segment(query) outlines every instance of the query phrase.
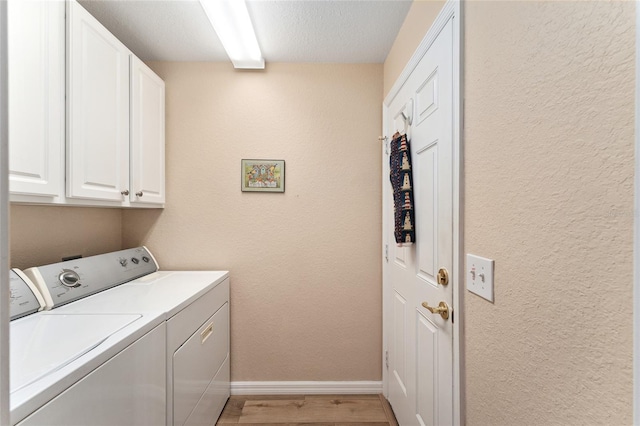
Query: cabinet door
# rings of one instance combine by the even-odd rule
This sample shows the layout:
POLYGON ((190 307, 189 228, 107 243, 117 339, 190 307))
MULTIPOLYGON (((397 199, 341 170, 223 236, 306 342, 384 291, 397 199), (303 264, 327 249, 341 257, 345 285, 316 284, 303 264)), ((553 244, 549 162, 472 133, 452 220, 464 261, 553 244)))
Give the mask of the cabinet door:
POLYGON ((137 57, 132 56, 131 67, 131 157, 131 188, 130 197, 131 203, 151 203, 162 204, 165 200, 165 83, 158 76, 137 57))
POLYGON ((67 12, 67 128, 67 196, 71 198, 82 198, 123 202, 129 191, 129 50, 75 1, 69 1, 67 12))
MULTIPOLYGON (((199 405, 203 395, 216 394, 207 388, 223 364, 229 353, 229 315, 228 302, 222 307, 199 328, 173 355, 173 425, 184 425, 189 417, 199 405)), ((205 401, 200 408, 206 411, 215 411, 217 404, 209 404, 205 401)), ((215 420, 211 415, 210 420, 215 420)))
POLYGON ((65 41, 64 22, 64 1, 33 1, 9 0, 8 5, 8 61, 9 95, 8 100, 10 153, 9 158, 9 180, 11 193, 50 196, 60 196, 63 189, 62 159, 64 147, 65 41))

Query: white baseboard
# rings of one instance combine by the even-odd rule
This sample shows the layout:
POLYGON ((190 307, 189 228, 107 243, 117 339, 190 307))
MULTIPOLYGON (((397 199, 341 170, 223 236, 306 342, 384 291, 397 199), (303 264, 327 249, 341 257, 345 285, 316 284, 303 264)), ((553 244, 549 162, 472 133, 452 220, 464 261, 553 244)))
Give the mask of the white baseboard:
POLYGON ((383 388, 382 381, 250 381, 231 381, 231 395, 289 395, 332 394, 379 394, 383 392, 383 388))

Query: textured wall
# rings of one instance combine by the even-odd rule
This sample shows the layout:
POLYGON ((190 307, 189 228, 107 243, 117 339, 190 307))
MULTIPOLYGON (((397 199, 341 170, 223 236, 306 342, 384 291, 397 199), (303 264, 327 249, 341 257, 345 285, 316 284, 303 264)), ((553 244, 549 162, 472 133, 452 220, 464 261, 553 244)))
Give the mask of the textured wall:
POLYGON ((495 305, 466 293, 466 333, 467 417, 471 425, 543 424, 605 424, 628 425, 632 423, 632 257, 634 146, 634 2, 470 2, 466 4, 465 93, 465 251, 496 259, 495 305))
MULTIPOLYGON (((634 89, 634 4, 614 2, 466 2, 465 6, 465 127, 463 144, 465 152, 465 251, 496 259, 495 305, 465 291, 466 416, 468 425, 630 425, 632 421, 632 272, 634 89)), ((405 44, 417 46, 431 24, 412 9, 401 32, 415 38, 405 44)), ((385 65, 385 94, 398 77, 386 71, 402 69, 404 63, 389 64, 396 57, 390 54, 385 65)))
POLYGON ((386 59, 384 65, 384 95, 388 93, 410 59, 440 11, 445 2, 444 0, 414 0, 402 26, 386 59))
POLYGON ((58 262, 64 257, 79 254, 87 256, 121 249, 121 211, 117 209, 87 208, 73 207, 12 205, 10 211, 10 266, 24 269, 28 267, 58 262))
POLYGON ((166 82, 167 200, 165 211, 124 211, 123 216, 123 246, 148 245, 164 269, 229 269, 231 273, 232 380, 381 380, 381 271, 380 248, 381 211, 379 134, 381 127, 382 65, 268 64, 265 72, 237 72, 227 63, 154 63, 150 64, 166 82), (286 190, 285 194, 241 193, 240 189, 240 162, 242 158, 286 159, 286 190))

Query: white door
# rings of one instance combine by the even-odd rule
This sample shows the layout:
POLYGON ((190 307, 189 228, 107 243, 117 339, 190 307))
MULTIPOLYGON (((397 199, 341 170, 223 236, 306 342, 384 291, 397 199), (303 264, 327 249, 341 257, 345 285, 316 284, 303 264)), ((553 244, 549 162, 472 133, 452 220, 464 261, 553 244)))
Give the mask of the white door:
POLYGON ((131 186, 130 199, 132 203, 151 203, 162 204, 165 200, 165 85, 163 80, 159 77, 137 57, 132 56, 131 65, 131 186))
MULTIPOLYGON (((389 366, 387 375, 388 397, 400 425, 449 425, 454 423, 453 366, 453 311, 454 245, 453 188, 454 166, 453 138, 454 132, 454 75, 453 22, 449 20, 385 110, 385 134, 391 141, 394 131, 408 132, 412 161, 416 240, 415 244, 407 247, 397 247, 393 235, 393 220, 385 220, 385 241, 388 245, 388 259, 385 263, 385 279, 391 288, 386 293, 387 314, 385 323, 389 366), (442 303, 448 306, 449 317, 445 318, 426 309, 423 303, 436 308, 442 303), (439 268, 447 269, 450 283, 444 286, 437 281, 439 268)), ((387 154, 384 174, 385 218, 393 218, 391 187, 387 154)))
POLYGON ((71 198, 83 198, 124 202, 129 193, 129 66, 130 51, 75 1, 69 1, 67 12, 67 118, 68 122, 67 147, 67 196, 71 198))
POLYGON ((9 169, 10 192, 16 194, 60 196, 63 190, 62 171, 65 130, 65 26, 65 5, 63 1, 33 1, 11 0, 7 3, 8 13, 9 97, 9 142, 10 146, 9 169))

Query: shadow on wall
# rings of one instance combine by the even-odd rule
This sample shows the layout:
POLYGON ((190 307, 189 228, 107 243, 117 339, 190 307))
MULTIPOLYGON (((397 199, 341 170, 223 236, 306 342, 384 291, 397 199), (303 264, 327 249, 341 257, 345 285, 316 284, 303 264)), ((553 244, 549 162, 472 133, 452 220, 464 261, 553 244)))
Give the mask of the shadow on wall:
MULTIPOLYGON (((129 234, 123 236, 122 241, 123 249, 140 246, 144 244, 148 239, 164 211, 164 209, 136 209, 123 212, 122 221, 122 233, 128 232, 129 234), (127 222, 131 220, 135 223, 135 227, 127 226, 127 222), (135 233, 131 236, 130 232, 135 228, 135 233)), ((154 247, 150 246, 149 249, 155 256, 154 247)))
POLYGON ((120 209, 50 206, 20 205, 12 205, 10 212, 10 230, 11 266, 24 269, 33 266, 51 263, 60 262, 63 257, 80 255, 89 256, 122 249, 122 214, 120 209))

